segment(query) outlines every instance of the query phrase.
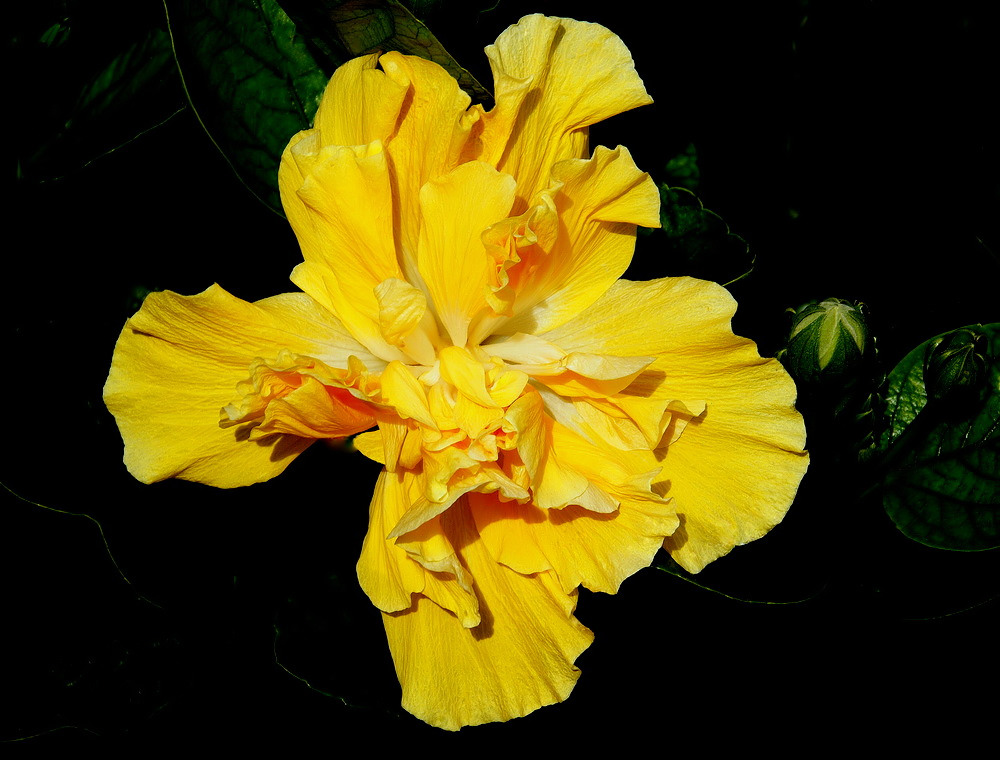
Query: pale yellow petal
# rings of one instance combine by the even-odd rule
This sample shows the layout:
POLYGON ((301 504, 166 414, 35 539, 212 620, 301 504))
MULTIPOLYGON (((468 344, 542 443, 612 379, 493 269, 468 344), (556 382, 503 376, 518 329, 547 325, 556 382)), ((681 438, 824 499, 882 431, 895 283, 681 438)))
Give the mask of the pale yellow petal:
POLYGON ((542 336, 566 349, 598 352, 615 350, 623 355, 655 354, 659 357, 640 381, 649 385, 643 392, 662 399, 701 400, 706 406, 700 416, 688 420, 681 434, 658 453, 681 526, 663 545, 681 565, 694 573, 736 546, 761 537, 782 519, 792 501, 807 466, 804 421, 794 407, 796 392, 793 382, 777 361, 760 357, 753 342, 733 335, 730 323, 736 304, 726 290, 716 284, 689 278, 668 278, 644 283, 619 281, 602 299, 572 321, 542 336))
POLYGON ((419 287, 419 277, 416 271, 416 255, 420 223, 420 190, 427 182, 447 173, 457 166, 472 126, 478 118, 477 112, 467 112, 470 99, 448 72, 433 62, 393 51, 381 56, 380 62, 386 76, 406 92, 401 116, 386 148, 391 161, 397 196, 396 219, 398 240, 401 247, 401 263, 409 281, 419 287))
POLYGON ((650 564, 666 537, 677 529, 679 521, 672 504, 650 492, 635 485, 616 490, 615 496, 620 504, 616 512, 600 514, 577 505, 558 510, 544 510, 530 503, 502 502, 492 495, 470 494, 469 498, 478 529, 492 556, 512 569, 527 574, 551 570, 556 574, 563 589, 568 592, 581 584, 592 591, 615 593, 626 578, 650 564))
POLYGON ((343 330, 349 334, 353 343, 362 347, 359 357, 369 369, 377 370, 391 361, 401 361, 407 358, 400 348, 388 342, 382 334, 379 320, 363 313, 345 296, 338 280, 331 269, 321 262, 310 260, 298 264, 293 270, 290 277, 291 281, 314 300, 321 304, 332 314, 337 314, 343 330))
POLYGON ((411 471, 391 473, 383 470, 377 482, 369 513, 369 527, 356 568, 360 584, 375 606, 386 613, 409 609, 415 604, 413 594, 422 593, 460 618, 459 626, 472 627, 480 623, 478 598, 472 588, 472 578, 458 560, 449 538, 442 532, 438 521, 425 525, 420 535, 411 535, 408 542, 399 542, 387 537, 391 527, 409 510, 422 491, 420 475, 411 471))
MULTIPOLYGON (((544 411, 542 400, 538 393, 529 393, 521 397, 508 409, 507 418, 517 432, 517 449, 531 480, 533 503, 544 509, 558 509, 577 502, 590 485, 586 477, 575 468, 571 457, 563 458, 553 445, 553 421, 544 411)), ((607 511, 612 511, 616 505, 612 505, 607 511)))
POLYGON ((321 146, 318 134, 291 143, 282 157, 283 164, 296 163, 301 178, 296 186, 290 184, 291 171, 285 173, 286 182, 282 186, 286 213, 299 241, 305 263, 300 267, 319 269, 312 277, 297 271, 293 277, 299 286, 329 306, 356 338, 374 352, 384 355, 384 339, 380 332, 380 308, 374 289, 385 280, 401 277, 393 229, 393 198, 386 156, 379 141, 363 146, 321 146), (322 281, 321 288, 313 280, 322 281))
POLYGON ((417 264, 439 320, 456 346, 466 346, 470 321, 487 306, 485 296, 487 284, 487 257, 482 239, 483 231, 498 220, 507 216, 513 200, 515 182, 509 175, 501 174, 485 163, 469 162, 458 167, 448 174, 428 182, 420 189, 420 206, 422 223, 417 254, 417 264))
POLYGON ((247 379, 253 360, 275 356, 283 349, 314 356, 325 356, 329 361, 342 360, 353 344, 338 321, 304 294, 285 294, 252 304, 234 297, 215 285, 199 295, 187 297, 170 292, 150 293, 139 312, 126 323, 117 343, 103 397, 110 411, 114 414, 125 444, 125 463, 131 473, 144 483, 175 477, 227 488, 267 480, 282 471, 313 439, 278 433, 256 441, 247 440, 252 426, 221 428, 219 411, 237 396, 237 384, 247 379))
POLYGON ((373 54, 352 59, 335 70, 325 90, 314 120, 314 129, 320 133, 323 145, 366 145, 376 140, 385 141, 392 135, 407 92, 406 86, 388 77, 377 68, 378 56, 373 54))
POLYGON ((596 24, 532 15, 505 30, 493 45, 486 49, 493 72, 496 107, 484 114, 479 157, 518 179, 519 214, 533 196, 548 185, 552 165, 565 158, 582 158, 587 150, 586 127, 619 113, 651 102, 623 41, 607 29, 596 24))
POLYGON ((386 540, 386 536, 402 514, 409 508, 412 474, 402 471, 393 473, 383 470, 378 477, 369 510, 369 524, 357 565, 357 574, 361 587, 375 606, 384 612, 390 612, 408 609, 412 606, 411 594, 422 590, 424 570, 393 542, 386 540))
POLYGON ((489 343, 482 346, 483 350, 491 356, 496 356, 511 364, 520 365, 555 365, 566 356, 566 352, 556 345, 531 334, 517 333, 504 340, 489 343))
POLYGON ((447 512, 441 522, 461 560, 474 579, 482 623, 467 630, 454 615, 422 595, 415 596, 415 605, 407 611, 382 615, 402 692, 402 707, 428 723, 449 730, 523 716, 540 707, 566 699, 581 673, 573 663, 592 641, 592 634, 573 617, 577 594, 566 594, 549 572, 525 577, 494 561, 482 544, 466 504, 457 505, 447 512))
POLYGON ((530 277, 519 279, 512 309, 513 317, 496 323, 493 333, 510 334, 520 332, 535 334, 543 333, 567 321, 597 300, 624 272, 633 257, 636 225, 659 226, 659 196, 653 179, 636 167, 628 151, 622 146, 614 150, 598 147, 590 159, 564 160, 551 169, 556 189, 554 200, 559 219, 559 234, 548 255, 532 257, 533 270, 530 277))

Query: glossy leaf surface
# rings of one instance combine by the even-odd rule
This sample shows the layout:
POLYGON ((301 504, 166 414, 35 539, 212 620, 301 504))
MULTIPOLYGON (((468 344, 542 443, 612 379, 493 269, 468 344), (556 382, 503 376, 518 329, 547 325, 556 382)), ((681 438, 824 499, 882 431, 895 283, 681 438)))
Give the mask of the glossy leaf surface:
POLYGON ((927 341, 910 352, 890 373, 886 389, 883 431, 876 444, 876 466, 880 467, 884 509, 906 536, 934 547, 956 550, 981 550, 1000 546, 1000 363, 997 358, 1000 347, 1000 324, 964 328, 984 335, 986 373, 971 399, 965 392, 954 404, 948 398, 929 399, 924 377, 927 355, 940 343, 943 336, 927 341))

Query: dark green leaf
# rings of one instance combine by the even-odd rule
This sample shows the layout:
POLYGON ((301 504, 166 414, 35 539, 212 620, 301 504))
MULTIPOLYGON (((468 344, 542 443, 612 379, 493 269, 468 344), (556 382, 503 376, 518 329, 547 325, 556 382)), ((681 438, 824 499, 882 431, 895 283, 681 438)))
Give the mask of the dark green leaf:
MULTIPOLYGON (((83 33, 74 38, 71 50, 51 50, 52 55, 65 55, 77 62, 80 68, 66 74, 73 79, 71 84, 55 91, 46 106, 58 121, 49 129, 34 130, 32 136, 40 135, 44 141, 31 147, 23 160, 22 170, 27 177, 41 181, 58 178, 111 152, 165 121, 183 108, 169 38, 165 29, 125 29, 121 45, 109 58, 98 39, 90 39, 83 33), (139 35, 129 42, 128 34, 139 35)), ((52 48, 57 48, 63 43, 57 39, 52 48)), ((45 38, 53 33, 51 28, 45 38)))
POLYGON ((394 50, 428 59, 445 68, 471 97, 480 101, 491 99, 489 91, 452 57, 427 27, 400 3, 395 0, 282 0, 282 5, 299 26, 302 32, 321 50, 345 50, 350 57, 372 52, 394 50))
POLYGON ((883 502, 888 514, 906 536, 933 547, 957 550, 981 550, 1000 546, 1000 359, 1000 324, 962 328, 983 335, 985 371, 973 397, 964 394, 962 404, 952 404, 941 398, 929 399, 924 375, 928 357, 946 336, 939 336, 913 349, 890 373, 885 393, 883 430, 876 444, 873 462, 880 474, 883 502))
POLYGON ((248 188, 265 203, 280 213, 281 206, 277 188, 277 170, 281 154, 292 135, 310 126, 328 78, 311 53, 294 24, 274 0, 187 0, 169 3, 170 22, 178 59, 188 96, 206 130, 248 188))
POLYGON ((124 52, 116 57, 90 81, 82 93, 72 121, 81 121, 99 118, 107 111, 126 104, 149 85, 164 78, 173 79, 175 69, 168 35, 161 29, 154 29, 141 41, 128 47, 124 52))
POLYGON ((665 246, 667 275, 686 275, 715 281, 728 286, 752 272, 754 259, 745 240, 730 231, 728 226, 716 213, 704 208, 698 197, 684 188, 662 185, 660 189, 661 203, 661 222, 666 239, 665 246))

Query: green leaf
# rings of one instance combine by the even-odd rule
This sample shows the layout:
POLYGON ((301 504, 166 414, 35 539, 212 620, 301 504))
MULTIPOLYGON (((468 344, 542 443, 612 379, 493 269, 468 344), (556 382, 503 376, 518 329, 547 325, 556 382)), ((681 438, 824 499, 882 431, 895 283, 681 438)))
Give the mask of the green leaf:
MULTIPOLYGON (((266 204, 281 214, 277 177, 279 158, 292 135, 310 126, 328 78, 291 20, 274 0, 184 0, 167 4, 176 55, 189 99, 206 131, 247 187, 266 204)), ((335 66, 344 61, 326 62, 335 66)))
MULTIPOLYGON (((126 28, 109 57, 103 40, 89 38, 83 31, 75 38, 73 50, 54 50, 63 44, 57 40, 49 54, 71 57, 77 69, 65 75, 73 81, 67 86, 57 88, 45 105, 53 118, 50 127, 30 130, 30 138, 41 137, 41 141, 29 147, 22 161, 22 170, 25 176, 38 182, 59 178, 112 152, 166 121, 185 107, 177 86, 177 76, 168 35, 164 28, 126 28)), ((42 39, 48 39, 53 33, 51 28, 42 39)), ((58 65, 58 59, 53 59, 48 65, 58 65)))
POLYGON ((948 334, 936 337, 915 348, 889 374, 885 391, 883 429, 877 441, 872 461, 879 474, 884 508, 900 530, 910 538, 933 547, 955 550, 983 550, 1000 546, 1000 358, 1000 324, 963 328, 983 335, 985 372, 974 396, 964 395, 961 404, 948 403, 946 399, 930 399, 924 378, 928 357, 948 334))
POLYGON ((446 69, 472 98, 482 102, 493 97, 473 76, 453 58, 429 29, 404 6, 395 0, 282 0, 281 4, 298 25, 303 34, 321 50, 342 49, 351 57, 378 51, 394 50, 431 60, 446 69))
POLYGON ((748 275, 753 269, 754 258, 745 240, 732 232, 719 215, 705 208, 695 194, 684 188, 661 185, 661 224, 666 237, 666 266, 668 275, 686 275, 730 285, 748 275))
POLYGON ((127 104, 147 87, 164 78, 172 79, 175 72, 168 35, 161 29, 153 29, 143 40, 131 45, 114 59, 89 82, 82 92, 71 121, 83 121, 100 118, 104 113, 127 104))

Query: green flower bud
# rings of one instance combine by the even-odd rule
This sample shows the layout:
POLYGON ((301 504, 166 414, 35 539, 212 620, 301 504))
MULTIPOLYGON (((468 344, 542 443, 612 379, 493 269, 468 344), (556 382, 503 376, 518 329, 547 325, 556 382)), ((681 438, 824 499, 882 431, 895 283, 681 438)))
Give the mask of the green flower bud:
POLYGON ((924 383, 929 401, 940 402, 944 401, 963 402, 977 397, 987 375, 987 365, 985 353, 987 344, 984 334, 971 327, 958 329, 939 338, 925 354, 924 369, 924 383))
POLYGON ((870 350, 867 323, 860 306, 838 299, 828 299, 817 303, 811 302, 800 307, 795 311, 784 360, 789 370, 797 380, 807 383, 824 383, 838 381, 858 367, 865 354, 870 350))

